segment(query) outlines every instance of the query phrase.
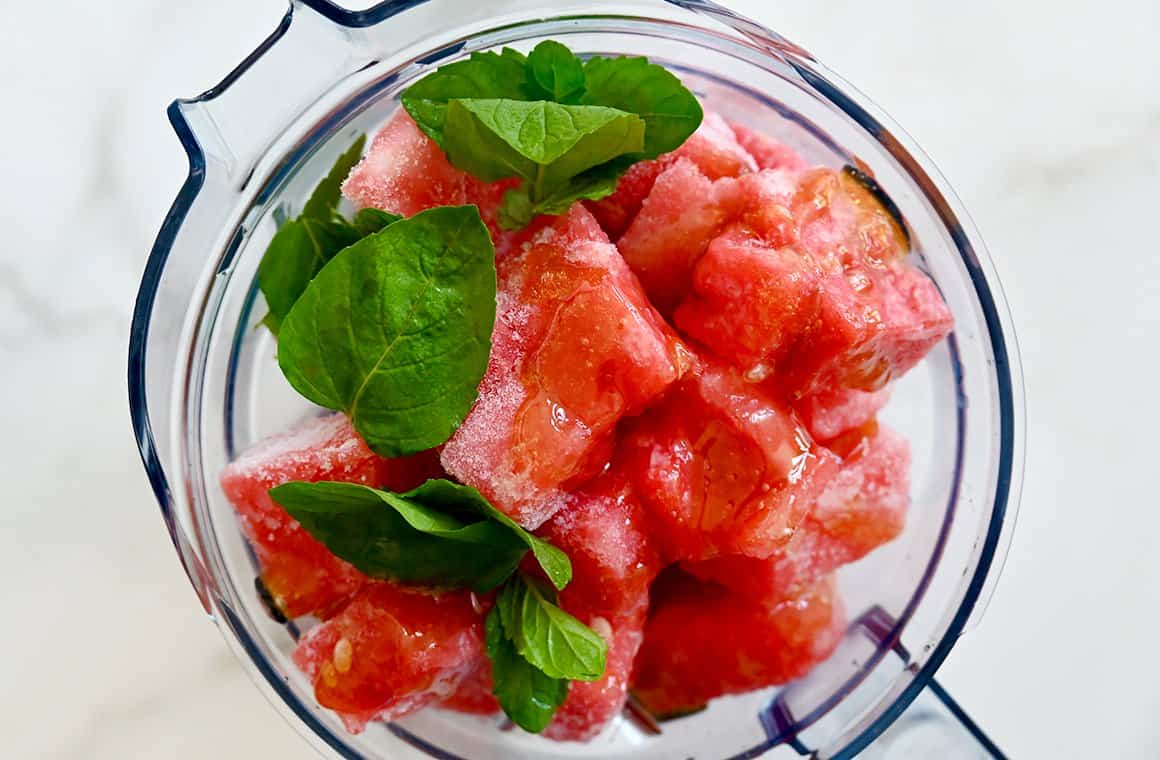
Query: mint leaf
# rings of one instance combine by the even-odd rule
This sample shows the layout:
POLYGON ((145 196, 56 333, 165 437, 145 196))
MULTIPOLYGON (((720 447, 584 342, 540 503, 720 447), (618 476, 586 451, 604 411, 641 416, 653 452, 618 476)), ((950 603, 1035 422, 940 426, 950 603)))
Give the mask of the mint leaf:
POLYGON ((337 215, 337 208, 341 198, 341 186, 361 157, 366 140, 365 135, 361 135, 338 159, 328 174, 315 189, 303 208, 301 217, 316 219, 322 222, 329 222, 337 215))
POLYGON ((403 217, 383 210, 368 207, 358 211, 353 219, 351 224, 358 233, 361 238, 374 233, 404 218, 403 217))
POLYGON ((543 99, 550 100, 560 103, 575 103, 584 90, 586 78, 582 61, 565 46, 552 40, 547 40, 538 44, 528 56, 527 65, 534 82, 542 91, 543 99))
POLYGON ((515 724, 532 733, 539 733, 548 725, 556 711, 566 698, 570 681, 550 677, 533 666, 519 654, 504 630, 498 607, 493 607, 486 618, 485 627, 487 653, 492 664, 493 692, 505 713, 515 724))
POLYGON ((445 149, 451 162, 487 182, 513 176, 525 180, 517 190, 507 192, 499 213, 501 225, 512 229, 526 225, 536 214, 564 212, 578 198, 600 198, 612 192, 623 167, 614 159, 640 150, 644 143, 644 123, 639 117, 613 109, 588 106, 569 106, 546 101, 474 100, 453 100, 447 108, 445 149), (593 184, 582 175, 594 170, 601 181, 593 184), (616 167, 613 172, 599 167, 616 167))
POLYGON ((402 95, 402 105, 423 131, 439 144, 443 146, 444 124, 447 105, 450 100, 460 98, 502 98, 518 100, 530 100, 533 91, 526 66, 526 57, 506 47, 501 53, 485 52, 472 54, 468 60, 444 65, 409 87, 402 95))
POLYGON ((547 541, 532 534, 494 506, 474 488, 444 480, 430 480, 404 496, 452 513, 465 513, 495 521, 507 527, 516 538, 532 551, 539 564, 556 588, 562 590, 572 579, 572 566, 567 554, 547 541))
POLYGON ((600 635, 560 608, 546 596, 547 591, 534 582, 517 573, 503 588, 497 600, 504 628, 512 640, 517 651, 532 665, 551 677, 573 680, 594 681, 602 677, 606 665, 607 643, 600 635))
POLYGON ((695 96, 683 85, 677 77, 660 65, 649 63, 646 58, 634 57, 607 58, 596 56, 586 61, 584 67, 587 88, 580 102, 584 104, 610 107, 639 115, 646 123, 645 144, 638 158, 651 159, 676 149, 698 128, 703 117, 703 111, 695 96))
POLYGON ((301 217, 282 224, 272 239, 259 265, 258 274, 259 287, 265 298, 269 312, 263 322, 277 336, 282 322, 309 283, 325 264, 341 250, 357 241, 361 234, 341 220, 320 221, 313 218, 301 217))
POLYGON ((374 451, 385 457, 404 457, 444 443, 468 414, 487 365, 496 306, 496 275, 492 240, 475 206, 444 207, 424 211, 360 240, 339 253, 314 277, 281 324, 278 345, 278 363, 287 379, 298 392, 318 405, 345 412, 357 431, 374 451))
POLYGON ((524 226, 538 214, 563 214, 577 200, 602 198, 614 191, 618 179, 632 164, 676 149, 697 129, 704 115, 695 97, 671 72, 642 58, 592 58, 584 62, 563 45, 551 40, 540 43, 527 58, 507 48, 502 53, 474 54, 470 59, 445 66, 411 86, 403 95, 403 105, 427 133, 441 145, 453 165, 487 182, 513 176, 523 180, 516 190, 507 192, 499 212, 499 225, 510 230, 524 226))
POLYGON ((468 587, 484 593, 498 586, 516 570, 528 546, 505 525, 493 520, 462 520, 446 511, 446 504, 424 498, 433 482, 456 486, 445 481, 431 481, 425 486, 403 495, 352 483, 336 482, 292 482, 270 489, 270 496, 335 555, 372 577, 439 587, 468 587))
POLYGON ((527 102, 497 99, 459 99, 449 103, 446 114, 445 149, 451 161, 483 180, 492 181, 515 175, 531 183, 530 197, 536 200, 558 185, 585 170, 642 147, 644 143, 644 122, 635 115, 608 108, 589 106, 571 106, 545 101, 527 102))

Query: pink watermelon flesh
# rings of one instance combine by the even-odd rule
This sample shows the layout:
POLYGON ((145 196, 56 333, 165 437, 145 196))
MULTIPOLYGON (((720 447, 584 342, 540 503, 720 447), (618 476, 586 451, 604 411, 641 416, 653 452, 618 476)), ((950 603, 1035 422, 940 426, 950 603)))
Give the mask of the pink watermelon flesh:
POLYGON ((485 657, 483 638, 483 615, 478 611, 469 592, 448 592, 437 594, 408 589, 384 582, 374 582, 364 587, 340 613, 303 636, 294 654, 295 663, 313 681, 317 703, 338 713, 351 733, 360 733, 371 720, 394 720, 450 696, 459 685, 476 671, 485 657))
POLYGON ((564 505, 537 533, 568 554, 573 566, 573 580, 561 593, 561 602, 568 609, 596 610, 613 614, 632 607, 647 595, 648 587, 663 565, 648 535, 643 510, 626 474, 614 471, 563 497, 564 505))
POLYGON ((494 715, 502 710, 493 693, 494 685, 490 660, 484 657, 478 665, 458 686, 453 694, 439 703, 439 707, 459 712, 480 715, 494 715))
POLYGON ((829 578, 787 600, 773 604, 677 573, 671 573, 658 580, 632 678, 632 692, 652 714, 663 717, 695 711, 714 697, 782 684, 799 677, 830 656, 843 637, 846 624, 843 606, 829 578))
POLYGON ((221 487, 239 514, 241 526, 259 559, 263 581, 281 612, 290 618, 312 613, 325 615, 356 591, 367 580, 355 568, 331 554, 267 495, 270 488, 294 480, 312 481, 333 480, 376 486, 386 481, 388 462, 376 456, 356 434, 343 415, 330 415, 308 421, 287 432, 263 440, 226 467, 221 478, 221 487))
POLYGON ((687 377, 660 404, 631 424, 621 446, 628 470, 645 507, 649 526, 663 556, 669 561, 697 559, 736 553, 766 558, 787 542, 822 488, 837 468, 837 459, 828 451, 815 443, 778 401, 725 365, 709 364, 687 377))
POLYGON ((440 205, 461 205, 467 202, 468 176, 451 165, 438 145, 421 131, 405 110, 399 109, 375 137, 365 157, 352 171, 343 186, 343 193, 358 207, 374 207, 405 216, 440 205))
POLYGON ((801 170, 807 167, 806 162, 794 151, 786 145, 765 134, 755 131, 733 122, 730 126, 739 145, 752 156, 758 167, 763 170, 772 169, 782 169, 801 170))
POLYGON ((727 122, 715 113, 706 110, 701 126, 679 149, 650 161, 640 162, 632 166, 621 178, 614 193, 603 199, 586 203, 612 240, 618 240, 633 221, 660 174, 682 158, 689 160, 710 180, 726 177, 735 177, 757 170, 757 164, 741 145, 727 122))
POLYGON ((712 181, 688 159, 679 159, 659 175, 640 211, 618 242, 619 249, 655 306, 664 314, 669 314, 689 290, 692 266, 742 202, 737 181, 728 177, 712 181))
POLYGON ((474 409, 443 449, 442 462, 447 471, 466 484, 476 487, 498 507, 529 528, 539 526, 560 504, 558 497, 569 484, 582 481, 603 467, 611 450, 611 436, 618 419, 641 409, 677 379, 684 369, 685 354, 677 338, 649 305, 634 277, 591 215, 579 204, 536 236, 529 247, 500 264, 499 309, 490 363, 474 409))
POLYGON ((802 591, 843 565, 860 559, 878 547, 896 538, 903 530, 909 499, 910 450, 907 441, 894 431, 880 426, 875 436, 863 440, 843 461, 837 475, 820 494, 810 512, 789 542, 771 557, 762 559, 740 556, 729 556, 685 564, 685 570, 700 578, 717 582, 746 597, 774 601, 787 598, 802 591))
POLYGON ((800 399, 794 404, 794 412, 816 440, 824 443, 869 423, 886 404, 890 397, 890 389, 886 387, 876 391, 845 390, 825 390, 800 399))
MULTIPOLYGON (((719 237, 716 227, 709 233, 712 243, 694 235, 681 245, 628 246, 624 257, 640 272, 647 289, 651 268, 665 271, 661 287, 668 293, 679 292, 684 300, 674 315, 679 329, 757 379, 773 375, 780 390, 792 399, 836 389, 878 390, 913 367, 952 327, 951 313, 928 278, 905 262, 908 243, 904 232, 872 193, 844 172, 818 169, 801 172, 765 170, 736 180, 742 202, 718 216, 735 220, 719 237), (687 288, 680 283, 689 271, 687 288)), ((694 193, 708 199, 711 194, 703 179, 694 193)), ((647 203, 637 223, 650 221, 647 203)), ((648 233, 642 226, 641 235, 649 240, 664 240, 648 233)), ((649 223, 673 228, 674 221, 649 223)), ((684 180, 692 193, 696 178, 684 180)))

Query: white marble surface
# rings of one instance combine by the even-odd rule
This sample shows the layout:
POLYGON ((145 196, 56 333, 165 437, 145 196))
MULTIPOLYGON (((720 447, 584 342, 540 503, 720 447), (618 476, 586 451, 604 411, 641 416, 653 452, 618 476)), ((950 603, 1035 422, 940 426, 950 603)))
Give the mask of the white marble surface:
MULTIPOLYGON (((1155 650, 1160 619, 1160 510, 1154 484, 1160 409, 1154 390, 1160 369, 1160 292, 1155 235, 1160 197, 1160 56, 1155 39, 1160 17, 1155 0, 984 0, 972 3, 738 0, 733 4, 801 43, 883 105, 932 155, 957 188, 992 247, 1020 331, 1031 417, 1027 475, 1020 524, 1003 580, 982 625, 962 640, 942 670, 942 681, 1002 746, 1017 758, 1155 758, 1160 755, 1160 667, 1155 650)), ((7 2, 0 18, 0 221, 0 388, 7 400, 0 411, 0 473, 5 487, 0 515, 0 756, 7 758, 188 758, 311 757, 311 752, 263 701, 200 610, 171 549, 136 457, 127 417, 123 377, 127 326, 133 294, 149 243, 184 173, 183 159, 162 114, 169 99, 199 91, 218 78, 276 24, 282 1, 59 0, 49 4, 7 2)))

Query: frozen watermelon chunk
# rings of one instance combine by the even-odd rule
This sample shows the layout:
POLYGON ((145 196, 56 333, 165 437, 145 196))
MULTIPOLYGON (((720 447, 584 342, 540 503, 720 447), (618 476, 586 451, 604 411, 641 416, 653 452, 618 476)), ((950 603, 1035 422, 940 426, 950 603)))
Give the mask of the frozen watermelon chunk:
POLYGON ((738 182, 728 177, 712 181, 688 159, 680 159, 659 175, 640 211, 618 242, 619 249, 657 308, 666 315, 679 303, 689 289, 693 265, 725 224, 740 208, 741 199, 738 182))
POLYGON ((635 278, 591 215, 579 204, 536 236, 529 247, 501 263, 497 321, 489 365, 473 410, 442 451, 442 464, 451 475, 483 492, 493 503, 526 526, 536 528, 560 506, 561 487, 580 482, 601 469, 611 452, 611 434, 618 420, 641 409, 680 377, 687 359, 680 342, 647 301, 635 278))
POLYGON ((587 741, 598 735, 623 709, 627 698, 629 681, 637 653, 643 640, 643 630, 647 606, 647 593, 641 595, 637 602, 612 617, 593 612, 586 612, 573 608, 568 611, 604 637, 609 644, 604 677, 594 682, 575 681, 570 684, 567 697, 543 733, 549 738, 562 741, 587 741))
POLYGON ((848 389, 824 390, 801 399, 794 404, 795 413, 815 439, 824 443, 832 440, 847 432, 857 429, 871 421, 890 399, 890 389, 886 387, 872 392, 848 389))
POLYGON ((344 195, 358 207, 374 207, 405 216, 440 205, 462 205, 467 203, 468 175, 452 166, 439 146, 421 131, 405 110, 399 108, 374 138, 366 155, 352 171, 343 186, 344 195))
POLYGON ((573 580, 561 593, 561 603, 568 609, 597 610, 614 613, 631 608, 646 596, 648 586, 661 568, 661 561, 647 533, 643 510, 626 474, 614 471, 601 477, 579 490, 563 497, 564 505, 537 533, 568 554, 573 566, 573 580))
POLYGON ((374 719, 394 720, 450 696, 463 681, 474 673, 485 656, 483 618, 469 592, 426 592, 375 581, 365 586, 340 613, 302 637, 294 654, 294 662, 312 680, 318 704, 338 712, 350 732, 359 733, 374 719))
POLYGON ((500 712, 501 708, 493 693, 494 685, 490 661, 485 657, 478 665, 458 686, 453 694, 438 705, 443 708, 466 713, 481 715, 490 715, 500 712))
POLYGON ((686 569, 697 577, 718 582, 749 598, 779 601, 800 592, 843 565, 858 560, 876 548, 896 538, 903 530, 909 499, 910 452, 906 438, 887 428, 880 426, 872 437, 864 439, 843 461, 839 472, 822 492, 810 512, 786 546, 767 559, 738 556, 721 557, 685 565, 686 569))
POLYGON ((674 572, 658 581, 633 675, 632 693, 655 715, 662 717, 696 711, 714 697, 779 685, 802 676, 831 655, 844 635, 846 624, 844 609, 832 580, 825 580, 788 600, 773 604, 674 572))
POLYGON ((226 467, 221 476, 222 490, 238 512, 242 530, 251 543, 260 563, 262 580, 279 610, 290 618, 312 613, 324 615, 355 592, 366 578, 352 566, 334 556, 267 495, 270 488, 294 480, 310 481, 333 480, 378 486, 386 482, 392 469, 402 467, 377 457, 358 436, 343 415, 330 415, 310 420, 286 432, 261 441, 226 467))
POLYGON ((686 377, 661 404, 640 417, 629 428, 622 443, 625 464, 644 505, 653 536, 666 560, 697 559, 733 553, 767 557, 788 541, 819 492, 836 469, 836 457, 817 445, 778 401, 725 365, 707 363, 701 370, 686 377))
POLYGON ((810 328, 818 313, 821 272, 813 261, 792 249, 774 247, 746 226, 737 225, 714 239, 694 267, 691 293, 675 312, 674 322, 685 334, 742 367, 756 380, 767 376, 797 340, 800 334, 810 328))
POLYGON ((761 169, 789 169, 796 170, 806 168, 807 164, 793 149, 766 134, 756 131, 737 123, 731 123, 730 126, 739 145, 752 156, 757 165, 761 169))
POLYGON ((639 211, 659 175, 681 158, 687 159, 711 180, 727 177, 735 177, 757 170, 757 164, 742 146, 726 121, 715 112, 705 111, 701 126, 678 149, 655 159, 634 164, 620 179, 615 192, 606 198, 586 204, 610 237, 616 241, 625 232, 639 211))

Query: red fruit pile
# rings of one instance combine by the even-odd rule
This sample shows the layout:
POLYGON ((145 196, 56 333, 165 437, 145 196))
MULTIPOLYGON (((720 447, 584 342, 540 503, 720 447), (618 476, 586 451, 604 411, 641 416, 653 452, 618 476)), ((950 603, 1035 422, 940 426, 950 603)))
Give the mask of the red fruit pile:
POLYGON ((498 312, 489 367, 472 413, 441 450, 398 461, 376 458, 340 416, 321 418, 259 444, 228 467, 221 481, 257 554, 265 588, 283 615, 314 615, 324 621, 301 640, 294 660, 313 681, 319 703, 340 713, 352 730, 433 704, 473 713, 496 713, 481 625, 490 601, 464 592, 432 592, 371 580, 328 552, 267 496, 269 487, 291 480, 342 480, 404 491, 428 477, 450 477, 479 489, 500 509, 567 552, 575 579, 561 594, 562 606, 609 641, 606 673, 600 681, 574 684, 545 734, 553 739, 584 740, 597 735, 622 708, 630 688, 658 716, 693 711, 715 696, 776 685, 801 676, 833 652, 846 627, 832 572, 900 535, 908 504, 909 451, 906 440, 875 422, 893 380, 910 369, 951 330, 951 315, 932 282, 907 262, 908 236, 871 180, 857 171, 810 168, 789 147, 711 114, 679 151, 632 167, 613 195, 511 233, 494 224, 505 183, 483 184, 451 167, 442 153, 401 110, 384 128, 343 188, 353 203, 408 214, 437 205, 476 203, 493 231, 499 276, 498 312))

